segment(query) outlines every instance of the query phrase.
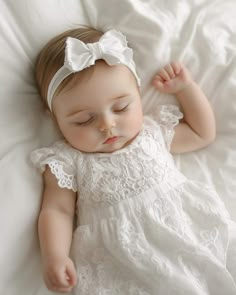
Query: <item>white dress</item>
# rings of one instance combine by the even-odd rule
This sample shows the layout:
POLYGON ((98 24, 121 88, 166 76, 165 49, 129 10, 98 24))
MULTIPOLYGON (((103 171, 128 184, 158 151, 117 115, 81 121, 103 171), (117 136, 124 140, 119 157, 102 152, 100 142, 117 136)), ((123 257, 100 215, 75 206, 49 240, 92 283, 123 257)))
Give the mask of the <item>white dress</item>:
POLYGON ((188 180, 176 168, 172 157, 168 150, 174 133, 173 129, 182 114, 173 106, 162 106, 157 122, 150 117, 145 117, 142 131, 130 145, 118 151, 111 153, 83 153, 74 149, 63 141, 59 141, 50 147, 37 150, 32 153, 32 159, 35 165, 44 170, 47 163, 58 180, 58 185, 78 192, 77 208, 78 212, 78 226, 75 231, 72 246, 72 254, 78 274, 78 284, 74 289, 73 294, 86 295, 199 295, 207 294, 216 295, 236 295, 236 285, 232 276, 227 267, 229 236, 228 224, 229 218, 224 206, 215 191, 205 185, 188 180))

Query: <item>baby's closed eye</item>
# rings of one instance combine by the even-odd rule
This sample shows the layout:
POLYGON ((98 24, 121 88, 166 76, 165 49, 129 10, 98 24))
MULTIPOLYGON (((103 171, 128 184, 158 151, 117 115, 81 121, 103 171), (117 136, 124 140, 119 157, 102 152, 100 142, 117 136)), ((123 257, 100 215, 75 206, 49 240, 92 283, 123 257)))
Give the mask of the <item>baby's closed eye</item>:
POLYGON ((93 122, 94 118, 95 117, 90 117, 90 118, 84 121, 79 121, 75 122, 76 125, 80 125, 81 126, 89 124, 93 122))
POLYGON ((126 103, 124 104, 123 104, 119 106, 113 108, 113 111, 116 113, 123 112, 127 110, 129 106, 130 105, 126 103))

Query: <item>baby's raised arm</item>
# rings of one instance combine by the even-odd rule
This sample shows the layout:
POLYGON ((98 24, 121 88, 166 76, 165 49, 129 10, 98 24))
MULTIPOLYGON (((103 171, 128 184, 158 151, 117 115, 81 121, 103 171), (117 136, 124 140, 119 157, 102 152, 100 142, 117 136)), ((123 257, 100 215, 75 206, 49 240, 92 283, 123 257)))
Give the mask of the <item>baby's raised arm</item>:
POLYGON ((214 141, 216 132, 215 127, 215 120, 213 112, 209 102, 202 90, 192 78, 188 70, 181 64, 177 62, 169 64, 159 71, 155 76, 153 80, 153 84, 157 90, 165 93, 174 94, 180 103, 184 117, 183 121, 178 124, 175 128, 175 134, 171 146, 171 153, 181 153, 196 150, 204 147, 214 141))
POLYGON ((44 175, 44 183, 45 183, 43 195, 43 201, 38 223, 38 228, 41 251, 43 260, 44 278, 47 288, 52 291, 61 292, 69 292, 76 283, 76 272, 73 263, 69 257, 69 253, 71 244, 73 228, 73 224, 75 209, 76 194, 72 190, 59 188, 55 177, 51 172, 49 168, 46 168, 44 175))

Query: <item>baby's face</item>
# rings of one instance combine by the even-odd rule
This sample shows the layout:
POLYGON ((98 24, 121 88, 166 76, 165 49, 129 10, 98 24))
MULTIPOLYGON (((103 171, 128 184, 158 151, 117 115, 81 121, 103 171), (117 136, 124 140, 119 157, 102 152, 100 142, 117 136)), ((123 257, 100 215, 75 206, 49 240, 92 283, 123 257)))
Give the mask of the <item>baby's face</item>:
POLYGON ((143 118, 141 101, 139 91, 135 79, 129 69, 125 65, 109 66, 104 62, 99 61, 96 65, 93 72, 90 77, 84 79, 71 89, 61 91, 53 100, 53 111, 59 127, 66 140, 76 149, 85 152, 113 152, 122 148, 129 144, 138 134, 142 127, 143 118))

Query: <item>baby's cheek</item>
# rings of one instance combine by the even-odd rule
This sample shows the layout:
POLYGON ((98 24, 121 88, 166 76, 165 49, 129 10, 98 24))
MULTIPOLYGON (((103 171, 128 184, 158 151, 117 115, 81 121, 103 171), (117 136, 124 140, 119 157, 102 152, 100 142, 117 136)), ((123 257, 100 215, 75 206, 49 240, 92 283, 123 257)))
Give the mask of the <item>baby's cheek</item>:
POLYGON ((72 137, 73 137, 75 141, 83 143, 81 142, 83 142, 87 140, 88 134, 86 131, 80 128, 79 129, 73 132, 72 137))
POLYGON ((133 113, 129 120, 129 122, 130 128, 131 128, 137 131, 142 128, 141 127, 143 122, 143 116, 141 111, 139 110, 141 109, 136 109, 135 113, 134 111, 133 113))
POLYGON ((94 134, 93 130, 90 130, 90 128, 82 128, 81 126, 80 130, 78 130, 75 136, 78 142, 80 142, 82 144, 88 144, 93 143, 96 138, 95 134, 94 134))

